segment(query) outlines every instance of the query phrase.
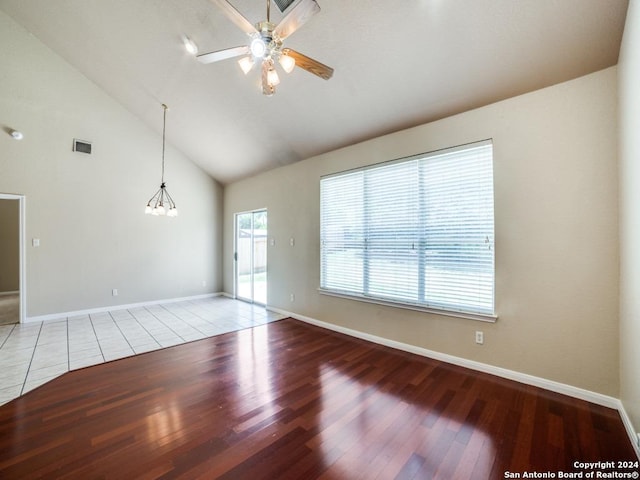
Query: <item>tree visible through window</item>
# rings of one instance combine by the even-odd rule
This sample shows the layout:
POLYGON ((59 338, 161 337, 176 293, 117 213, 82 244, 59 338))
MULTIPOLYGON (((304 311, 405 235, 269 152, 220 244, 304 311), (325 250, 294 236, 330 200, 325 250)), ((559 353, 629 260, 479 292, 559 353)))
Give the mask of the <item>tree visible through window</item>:
POLYGON ((494 257, 493 162, 491 141, 484 141, 329 176, 321 178, 321 291, 412 306, 488 315, 494 315, 494 257))

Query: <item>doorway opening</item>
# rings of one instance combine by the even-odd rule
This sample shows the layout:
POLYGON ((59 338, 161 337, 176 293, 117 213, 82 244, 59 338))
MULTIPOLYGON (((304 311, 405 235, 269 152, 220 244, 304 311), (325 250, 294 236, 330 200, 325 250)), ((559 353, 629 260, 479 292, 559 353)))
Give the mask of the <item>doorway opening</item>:
POLYGON ((267 209, 262 209, 249 212, 237 213, 235 224, 235 263, 236 267, 235 290, 236 298, 253 303, 267 305, 267 209))
POLYGON ((7 194, 0 193, 0 325, 12 324, 24 322, 26 311, 26 298, 24 274, 25 270, 24 251, 24 197, 19 195, 7 194))

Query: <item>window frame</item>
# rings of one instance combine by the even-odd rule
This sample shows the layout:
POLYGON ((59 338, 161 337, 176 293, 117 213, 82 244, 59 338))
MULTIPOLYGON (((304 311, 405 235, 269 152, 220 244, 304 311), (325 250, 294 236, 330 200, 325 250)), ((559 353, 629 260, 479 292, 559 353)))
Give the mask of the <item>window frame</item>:
MULTIPOLYGON (((488 139, 378 163, 322 176, 320 182, 320 286, 318 290, 320 294, 359 301, 369 303, 443 315, 490 322, 495 322, 498 318, 495 308, 495 283, 496 279, 495 258, 495 193, 493 143, 492 139, 488 139), (383 296, 369 295, 367 284, 370 280, 367 265, 372 256, 367 253, 367 247, 363 248, 362 270, 363 294, 353 291, 336 288, 325 288, 326 284, 325 257, 323 232, 324 228, 324 215, 323 182, 328 179, 345 178, 349 175, 355 175, 368 170, 373 170, 404 163, 417 162, 428 162, 435 159, 442 159, 447 155, 471 150, 475 148, 488 146, 491 148, 490 166, 487 171, 491 176, 490 184, 491 194, 491 230, 488 247, 491 251, 491 282, 491 305, 490 312, 486 309, 459 309, 448 306, 435 306, 433 301, 430 305, 416 302, 424 301, 425 295, 423 291, 425 279, 425 270, 429 265, 425 259, 428 251, 423 247, 418 247, 414 266, 417 270, 418 301, 404 300, 397 300, 383 296)), ((423 163, 418 163, 420 173, 416 182, 416 191, 420 192, 424 188, 422 174, 423 163)), ((422 199, 423 193, 419 193, 419 207, 418 214, 421 218, 427 215, 427 210, 422 199)), ((370 200, 366 197, 366 173, 362 180, 365 184, 362 190, 362 204, 366 210, 370 200)), ((427 235, 426 231, 418 229, 420 246, 427 235)), ((365 230, 369 228, 368 219, 364 219, 365 230)), ((423 228, 422 219, 418 222, 423 228)))

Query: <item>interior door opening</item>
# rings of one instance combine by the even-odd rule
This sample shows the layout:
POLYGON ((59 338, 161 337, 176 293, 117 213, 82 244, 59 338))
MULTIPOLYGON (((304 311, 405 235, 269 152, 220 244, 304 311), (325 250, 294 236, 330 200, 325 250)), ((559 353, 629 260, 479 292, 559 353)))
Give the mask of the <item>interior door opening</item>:
POLYGON ((249 212, 237 213, 236 218, 235 260, 236 268, 236 280, 235 284, 236 298, 246 301, 263 305, 267 305, 267 211, 263 209, 249 212))
POLYGON ((25 313, 24 266, 23 231, 24 219, 24 196, 0 193, 0 325, 13 324, 23 322, 25 313))

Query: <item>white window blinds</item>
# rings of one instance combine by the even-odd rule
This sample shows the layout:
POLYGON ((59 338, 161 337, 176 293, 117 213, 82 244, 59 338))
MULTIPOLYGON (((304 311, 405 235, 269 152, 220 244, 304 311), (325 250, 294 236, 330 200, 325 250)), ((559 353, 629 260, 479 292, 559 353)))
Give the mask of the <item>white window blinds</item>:
POLYGON ((494 237, 492 142, 485 141, 324 177, 321 181, 321 290, 326 292, 417 307, 485 315, 494 315, 494 237))

